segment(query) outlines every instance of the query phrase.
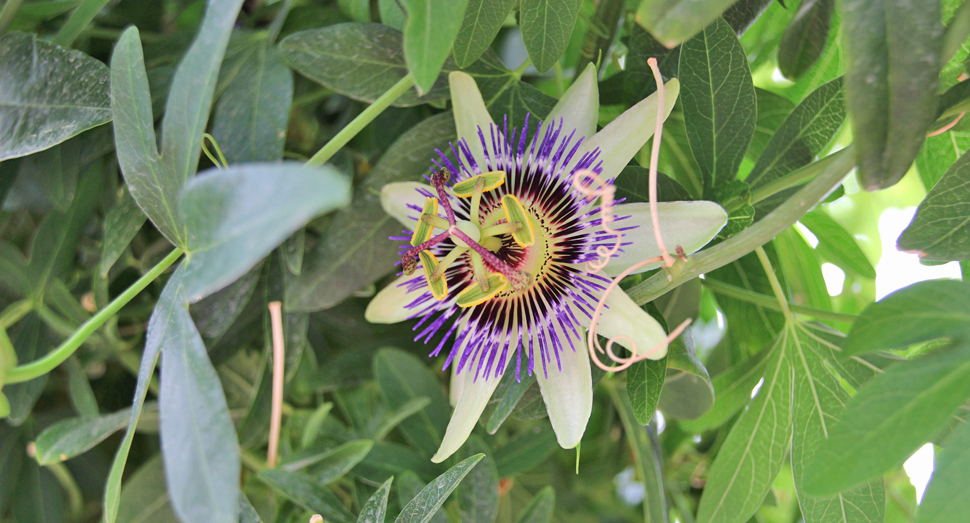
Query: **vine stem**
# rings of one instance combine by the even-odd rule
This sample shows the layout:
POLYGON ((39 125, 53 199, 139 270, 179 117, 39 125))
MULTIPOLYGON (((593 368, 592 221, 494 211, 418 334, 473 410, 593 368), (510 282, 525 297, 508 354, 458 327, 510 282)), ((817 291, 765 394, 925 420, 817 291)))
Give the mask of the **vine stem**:
MULTIPOLYGON (((780 311, 781 307, 776 300, 769 296, 754 292, 740 287, 709 279, 703 279, 702 284, 714 293, 741 300, 746 302, 780 311)), ((788 303, 788 306, 793 313, 804 314, 819 319, 847 323, 852 323, 859 317, 855 315, 836 312, 788 303)))
POLYGON ((177 260, 183 253, 182 249, 176 248, 162 260, 104 308, 78 328, 72 335, 54 350, 42 358, 14 368, 8 371, 4 378, 5 383, 16 383, 30 380, 48 373, 73 354, 81 344, 114 315, 177 260))
POLYGON ((305 165, 320 166, 325 163, 364 128, 414 85, 413 77, 409 73, 383 94, 340 131, 323 147, 307 161, 305 165))
POLYGON ((755 251, 768 278, 769 282, 778 304, 787 321, 792 324, 794 319, 785 295, 768 257, 762 246, 758 246, 755 251))
POLYGON ((719 244, 694 255, 685 262, 679 263, 666 270, 667 274, 661 272, 627 290, 627 294, 639 305, 645 304, 703 273, 719 268, 741 257, 769 241, 785 229, 793 224, 806 212, 821 201, 849 172, 855 165, 854 152, 850 146, 796 171, 791 176, 815 177, 783 204, 759 221, 738 234, 719 244))

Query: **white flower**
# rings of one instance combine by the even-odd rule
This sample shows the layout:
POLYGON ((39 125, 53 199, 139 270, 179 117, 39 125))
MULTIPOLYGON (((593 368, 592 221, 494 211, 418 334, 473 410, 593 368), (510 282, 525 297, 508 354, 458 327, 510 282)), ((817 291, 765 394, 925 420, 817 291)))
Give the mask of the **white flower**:
MULTIPOLYGON (((593 310, 612 277, 641 260, 659 255, 647 203, 616 204, 614 226, 624 232, 622 248, 600 275, 586 273, 585 263, 596 259, 597 246, 612 247, 615 237, 604 231, 596 204, 573 188, 573 172, 589 168, 606 180, 613 180, 653 134, 657 112, 656 94, 641 101, 597 133, 598 97, 595 69, 590 65, 563 96, 533 136, 525 136, 493 122, 472 77, 455 71, 449 77, 458 138, 454 148, 457 166, 441 154, 427 183, 389 183, 382 191, 382 207, 412 232, 401 238, 405 274, 377 294, 366 310, 367 321, 387 324, 420 317, 417 339, 439 337, 432 356, 447 348, 447 365, 454 365, 451 396, 456 408, 434 461, 441 462, 457 451, 470 434, 507 367, 515 360, 517 379, 526 358, 528 373, 535 372, 558 443, 564 448, 576 447, 584 432, 592 409, 592 383, 585 337, 593 310)), ((727 213, 714 202, 694 201, 659 203, 659 222, 666 244, 680 246, 689 254, 707 244, 726 223, 727 213)), ((666 334, 659 324, 618 288, 609 295, 597 329, 604 337, 627 336, 641 349, 664 343, 666 334)), ((667 83, 665 115, 671 111, 680 88, 676 79, 667 83)), ((666 345, 649 357, 663 358, 666 345)))

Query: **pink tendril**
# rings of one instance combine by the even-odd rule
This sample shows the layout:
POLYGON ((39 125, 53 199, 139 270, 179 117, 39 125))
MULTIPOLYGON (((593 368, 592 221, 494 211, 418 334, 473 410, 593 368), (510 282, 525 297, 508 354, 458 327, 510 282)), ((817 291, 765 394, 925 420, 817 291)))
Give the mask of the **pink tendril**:
MULTIPOLYGON (((599 318, 605 308, 609 296, 623 278, 640 268, 652 263, 663 262, 663 267, 671 267, 676 261, 665 246, 659 226, 659 214, 657 208, 657 171, 665 108, 665 89, 656 59, 651 57, 647 61, 653 72, 657 87, 657 113, 649 169, 649 201, 653 230, 661 255, 638 262, 617 275, 604 291, 593 312, 588 333, 587 343, 591 361, 606 372, 619 372, 663 349, 685 330, 691 322, 689 318, 671 331, 665 340, 644 353, 640 354, 632 338, 624 335, 616 336, 608 340, 605 350, 599 343, 596 331, 599 318), (618 340, 624 340, 629 344, 630 356, 625 358, 615 354, 612 347, 618 340), (607 366, 597 356, 596 352, 605 353, 617 365, 607 366)), ((581 170, 575 173, 573 179, 574 188, 583 195, 594 199, 599 196, 602 227, 608 233, 612 233, 617 240, 611 249, 600 245, 596 251, 601 260, 586 263, 586 271, 592 274, 603 270, 620 247, 623 234, 610 228, 609 224, 614 221, 613 210, 615 187, 606 183, 593 171, 581 170)), ((678 246, 678 254, 683 260, 682 249, 678 246)))

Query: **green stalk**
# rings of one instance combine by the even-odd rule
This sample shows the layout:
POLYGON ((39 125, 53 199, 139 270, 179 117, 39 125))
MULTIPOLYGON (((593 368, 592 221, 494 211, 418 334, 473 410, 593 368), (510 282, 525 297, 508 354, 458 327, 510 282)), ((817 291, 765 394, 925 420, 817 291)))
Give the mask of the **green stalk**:
POLYGON ((305 165, 320 166, 325 163, 365 127, 414 85, 412 76, 408 74, 388 90, 345 127, 322 148, 307 161, 305 165))
POLYGON ((778 304, 788 323, 790 324, 794 323, 794 316, 793 316, 786 298, 769 259, 762 246, 758 246, 755 251, 768 278, 769 282, 778 304))
POLYGON ((159 276, 184 253, 180 248, 175 248, 172 252, 104 308, 86 322, 66 340, 54 350, 42 358, 12 369, 6 374, 4 381, 8 383, 24 382, 48 373, 73 354, 81 345, 91 335, 139 293, 159 276))
POLYGON ((717 245, 692 256, 685 262, 679 262, 672 267, 653 276, 628 290, 627 294, 638 304, 642 305, 653 300, 680 285, 704 273, 721 267, 743 256, 769 241, 788 227, 792 225, 805 213, 824 199, 827 194, 836 186, 855 165, 854 152, 851 146, 799 170, 799 177, 803 171, 812 171, 814 179, 780 206, 765 217, 740 233, 717 245))
MULTIPOLYGON (((782 311, 780 304, 772 297, 751 291, 740 287, 709 279, 703 279, 702 284, 716 294, 722 295, 737 299, 763 307, 769 308, 773 310, 782 311)), ((792 312, 811 316, 817 319, 848 323, 854 322, 859 316, 788 303, 788 306, 792 312)))
POLYGON ((52 42, 63 47, 70 47, 79 35, 110 0, 84 0, 72 13, 69 18, 54 37, 52 42))
POLYGON ((7 0, 1 12, 0 10, 0 37, 4 34, 9 27, 16 15, 23 0, 7 0))

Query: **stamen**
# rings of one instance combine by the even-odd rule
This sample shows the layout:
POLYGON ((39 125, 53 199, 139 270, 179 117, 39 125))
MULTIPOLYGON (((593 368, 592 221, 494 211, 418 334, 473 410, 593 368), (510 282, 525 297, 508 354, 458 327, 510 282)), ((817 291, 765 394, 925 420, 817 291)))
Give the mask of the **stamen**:
POLYGON ((477 243, 456 227, 452 227, 450 230, 455 236, 463 241, 472 249, 481 256, 483 260, 500 272, 505 277, 515 290, 520 291, 526 289, 532 281, 532 277, 529 273, 512 268, 494 254, 477 243))
MULTIPOLYGON (((411 245, 415 246, 427 241, 430 238, 434 228, 434 224, 424 220, 425 216, 437 216, 438 199, 431 197, 425 199, 424 207, 421 214, 421 218, 418 222, 412 234, 411 241, 411 245)), ((447 225, 443 228, 447 229, 447 225)))
POLYGON ((436 300, 441 301, 447 296, 448 288, 446 279, 441 277, 435 278, 433 277, 439 266, 437 258, 431 253, 425 250, 419 253, 428 286, 433 296, 436 300))
POLYGON ((441 229, 447 229, 450 225, 447 220, 436 215, 422 214, 420 218, 420 221, 434 226, 441 229))
POLYGON ((452 192, 459 197, 468 197, 472 196, 476 190, 487 192, 495 189, 504 184, 506 176, 505 171, 494 171, 476 175, 455 184, 452 188, 452 192), (481 189, 478 189, 479 182, 481 182, 481 189))
POLYGON ((483 292, 487 291, 489 287, 488 280, 488 274, 485 268, 483 259, 482 259, 481 255, 473 251, 471 255, 474 276, 476 281, 483 292))
POLYGON ((521 225, 520 228, 512 232, 513 239, 522 247, 527 247, 535 244, 536 238, 535 231, 528 214, 521 202, 513 194, 505 194, 502 198, 501 203, 508 223, 521 225))
POLYGON ((466 308, 486 302, 504 290, 507 285, 506 279, 500 274, 495 273, 490 275, 487 280, 487 287, 483 288, 471 286, 462 291, 456 298, 456 304, 462 308, 466 308))
POLYGON ((485 228, 480 231, 483 238, 515 233, 523 229, 522 223, 513 223, 505 222, 503 223, 499 223, 485 228))
POLYGON ((444 272, 452 265, 454 264, 461 255, 468 251, 468 248, 462 247, 457 247, 451 251, 442 259, 434 273, 432 275, 432 279, 437 279, 443 276, 444 272))
POLYGON ((415 257, 419 256, 419 253, 443 241, 452 235, 449 229, 442 233, 410 249, 403 254, 401 260, 403 270, 405 275, 410 275, 414 273, 416 269, 415 257))

